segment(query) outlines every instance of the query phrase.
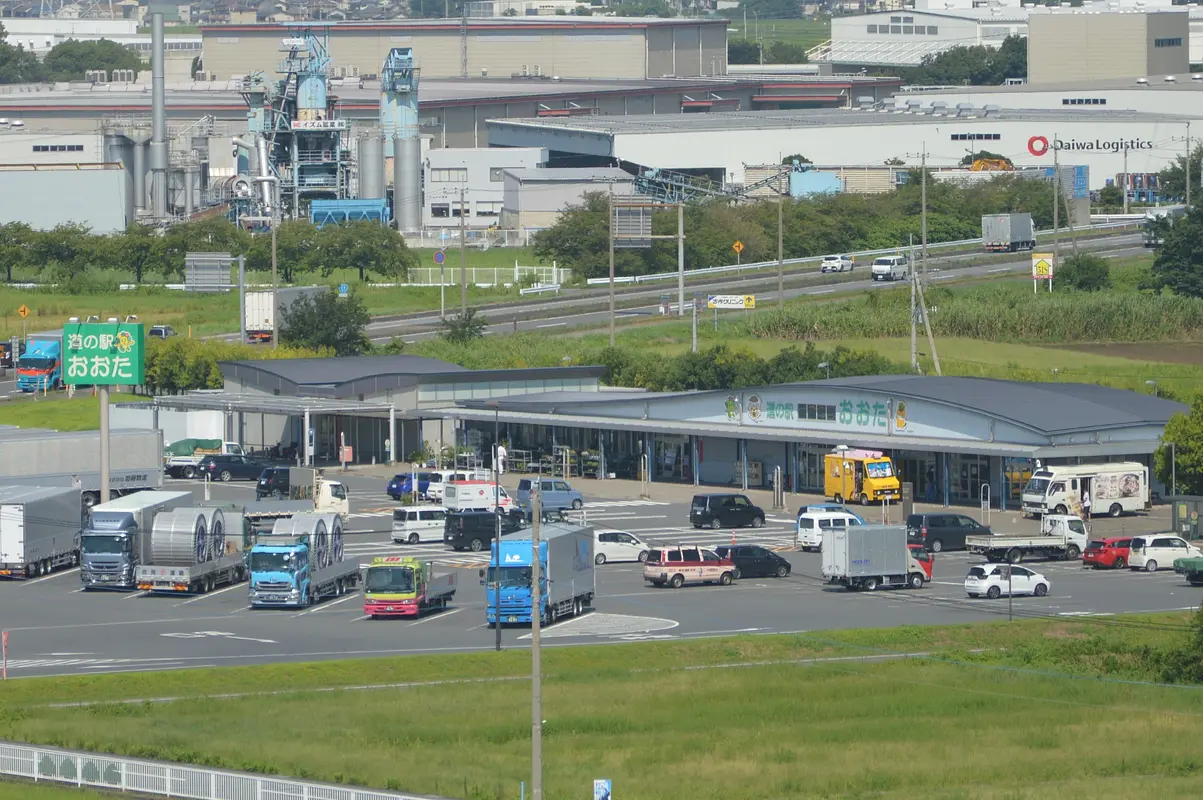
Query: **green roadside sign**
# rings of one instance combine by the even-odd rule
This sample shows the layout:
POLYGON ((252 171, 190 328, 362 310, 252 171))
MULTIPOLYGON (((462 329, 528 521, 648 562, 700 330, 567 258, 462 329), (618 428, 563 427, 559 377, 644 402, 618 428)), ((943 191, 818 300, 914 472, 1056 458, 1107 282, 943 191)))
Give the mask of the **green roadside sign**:
POLYGON ((66 385, 113 385, 134 386, 144 384, 144 326, 140 323, 93 323, 68 323, 63 330, 63 380, 66 385))

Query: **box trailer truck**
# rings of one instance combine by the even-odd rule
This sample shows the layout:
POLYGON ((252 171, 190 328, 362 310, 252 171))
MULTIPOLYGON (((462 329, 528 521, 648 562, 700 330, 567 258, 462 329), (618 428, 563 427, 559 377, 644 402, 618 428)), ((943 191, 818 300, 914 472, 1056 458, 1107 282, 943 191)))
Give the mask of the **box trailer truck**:
POLYGON ((15 578, 31 578, 46 574, 54 570, 78 564, 81 523, 79 491, 62 487, 0 486, 0 577, 15 578))

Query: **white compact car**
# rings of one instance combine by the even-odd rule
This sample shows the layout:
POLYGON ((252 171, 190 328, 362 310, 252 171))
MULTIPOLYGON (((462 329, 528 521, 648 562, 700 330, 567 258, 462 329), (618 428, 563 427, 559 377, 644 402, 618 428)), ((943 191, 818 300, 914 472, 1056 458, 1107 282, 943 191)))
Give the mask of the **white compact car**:
POLYGON ((1179 558, 1198 557, 1203 556, 1203 552, 1176 535, 1165 533, 1132 537, 1128 565, 1131 570, 1140 570, 1154 572, 1161 568, 1172 569, 1174 560, 1179 558))
POLYGON ((424 538, 428 541, 441 541, 443 537, 447 512, 445 507, 417 506, 410 506, 394 509, 393 516, 391 538, 394 543, 419 544, 424 538))
POLYGON ((851 256, 843 255, 828 255, 822 258, 820 265, 820 271, 824 273, 833 272, 837 272, 852 271, 855 265, 854 261, 851 256))
POLYGON ((596 531, 594 548, 596 565, 600 565, 610 562, 645 562, 652 546, 632 534, 621 531, 596 531))
POLYGON ((1051 583, 1047 577, 1022 566, 1002 564, 985 563, 971 568, 965 580, 965 589, 969 597, 974 598, 984 596, 993 600, 1010 592, 1013 596, 1030 595, 1041 597, 1047 595, 1051 587, 1051 583), (1006 573, 1009 567, 1011 573, 1009 580, 1006 573))

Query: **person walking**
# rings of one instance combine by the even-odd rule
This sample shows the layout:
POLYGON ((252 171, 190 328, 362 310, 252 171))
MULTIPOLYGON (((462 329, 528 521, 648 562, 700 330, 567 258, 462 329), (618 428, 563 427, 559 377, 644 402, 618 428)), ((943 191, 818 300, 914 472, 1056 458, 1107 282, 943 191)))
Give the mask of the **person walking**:
POLYGON ((496 448, 498 475, 504 475, 506 470, 507 452, 504 444, 499 443, 496 448))
POLYGON ((1081 504, 1083 514, 1083 518, 1087 520, 1091 518, 1091 500, 1089 487, 1084 484, 1082 489, 1081 504))

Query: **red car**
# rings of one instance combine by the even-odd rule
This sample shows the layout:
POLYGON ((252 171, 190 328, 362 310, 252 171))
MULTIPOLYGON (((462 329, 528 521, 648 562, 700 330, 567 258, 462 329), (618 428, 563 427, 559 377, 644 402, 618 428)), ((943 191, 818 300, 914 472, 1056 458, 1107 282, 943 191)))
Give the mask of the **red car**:
POLYGON ((1128 563, 1131 537, 1113 537, 1099 540, 1093 540, 1089 542, 1082 556, 1083 566, 1089 566, 1095 569, 1106 568, 1123 569, 1128 563))

